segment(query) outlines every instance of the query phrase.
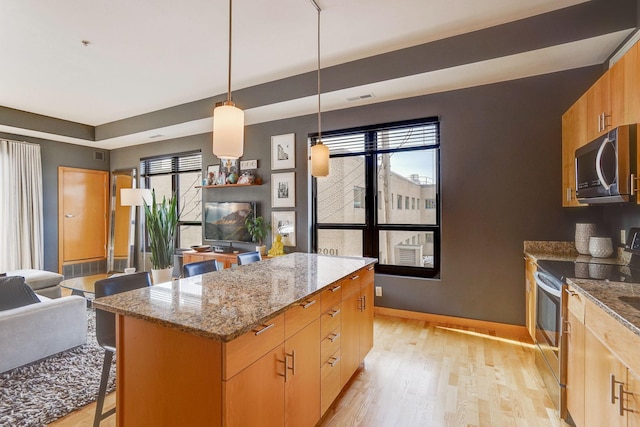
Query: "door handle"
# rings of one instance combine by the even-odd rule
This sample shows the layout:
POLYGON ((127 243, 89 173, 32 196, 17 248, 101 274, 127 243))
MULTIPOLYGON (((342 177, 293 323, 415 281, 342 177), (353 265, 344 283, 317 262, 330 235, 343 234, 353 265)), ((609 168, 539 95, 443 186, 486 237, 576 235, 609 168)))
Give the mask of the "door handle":
POLYGON ((65 218, 74 218, 75 216, 76 215, 70 214, 65 214, 65 218))

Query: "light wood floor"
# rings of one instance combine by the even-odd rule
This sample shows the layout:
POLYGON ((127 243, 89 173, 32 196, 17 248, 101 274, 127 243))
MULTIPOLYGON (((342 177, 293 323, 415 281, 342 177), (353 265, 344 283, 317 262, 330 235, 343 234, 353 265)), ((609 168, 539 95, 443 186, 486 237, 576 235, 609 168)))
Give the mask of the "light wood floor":
MULTIPOLYGON (((402 319, 383 315, 375 315, 375 346, 365 360, 365 367, 356 374, 351 383, 320 422, 321 427, 342 426, 391 427, 485 426, 489 427, 509 426, 563 426, 536 370, 532 345, 504 336, 499 337, 492 331, 457 329, 423 321, 402 319)), ((95 408, 93 403, 51 424, 58 427, 91 425, 95 408)), ((100 424, 104 427, 115 427, 115 415, 100 424)), ((115 405, 115 392, 108 396, 106 410, 115 405)))

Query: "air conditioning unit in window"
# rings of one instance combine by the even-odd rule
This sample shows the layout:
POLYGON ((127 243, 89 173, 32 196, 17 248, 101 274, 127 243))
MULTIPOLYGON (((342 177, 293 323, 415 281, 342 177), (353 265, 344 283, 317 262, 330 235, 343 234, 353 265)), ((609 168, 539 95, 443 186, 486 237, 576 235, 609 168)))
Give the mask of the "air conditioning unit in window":
POLYGON ((422 267, 422 249, 423 249, 421 245, 396 245, 394 249, 395 261, 395 265, 413 266, 417 266, 422 267))

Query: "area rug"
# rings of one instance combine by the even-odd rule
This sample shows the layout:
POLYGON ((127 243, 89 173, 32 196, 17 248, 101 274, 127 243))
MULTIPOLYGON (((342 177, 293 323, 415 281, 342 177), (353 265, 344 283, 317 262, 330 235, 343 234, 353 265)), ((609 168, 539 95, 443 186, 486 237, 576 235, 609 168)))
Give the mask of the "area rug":
MULTIPOLYGON (((0 426, 43 426, 97 399, 97 395, 101 374, 104 351, 98 344, 95 337, 95 313, 88 308, 88 332, 86 344, 19 368, 0 374, 0 426)), ((113 363, 107 391, 115 390, 115 364, 113 363)))

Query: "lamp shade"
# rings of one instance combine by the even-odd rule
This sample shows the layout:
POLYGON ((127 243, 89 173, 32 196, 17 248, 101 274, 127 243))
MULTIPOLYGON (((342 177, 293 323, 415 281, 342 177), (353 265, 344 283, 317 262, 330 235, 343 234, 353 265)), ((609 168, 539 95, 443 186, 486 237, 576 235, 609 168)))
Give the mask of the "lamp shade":
POLYGON ((329 175, 329 148, 325 145, 321 143, 317 143, 311 147, 311 175, 315 177, 325 177, 329 175))
POLYGON ((239 159, 243 154, 244 126, 244 112, 233 105, 225 104, 215 108, 213 114, 213 154, 222 159, 239 159))
POLYGON ((145 201, 149 206, 152 201, 152 194, 150 189, 128 188, 122 188, 120 195, 120 202, 121 206, 143 206, 145 201))

